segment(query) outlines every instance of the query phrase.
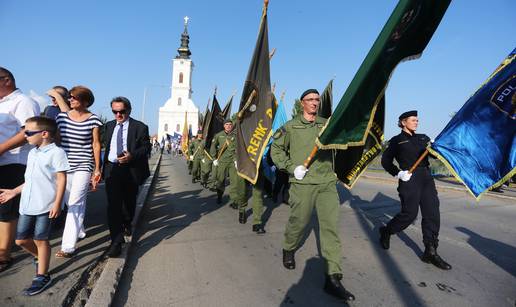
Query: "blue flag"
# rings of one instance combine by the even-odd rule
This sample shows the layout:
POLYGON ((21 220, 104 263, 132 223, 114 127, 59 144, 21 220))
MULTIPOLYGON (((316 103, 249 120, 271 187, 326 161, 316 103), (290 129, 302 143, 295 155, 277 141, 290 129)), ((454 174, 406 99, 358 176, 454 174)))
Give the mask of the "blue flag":
MULTIPOLYGON (((266 178, 271 182, 275 182, 275 171, 273 167, 268 163, 267 158, 270 148, 272 142, 272 138, 270 138, 268 143, 264 151, 262 158, 262 169, 266 178)), ((283 100, 281 100, 278 105, 276 111, 272 125, 272 129, 273 133, 278 129, 282 127, 288 120, 284 105, 283 100)))
POLYGON ((477 199, 487 190, 500 185, 516 173, 516 67, 516 48, 510 54, 487 80, 465 104, 453 118, 439 135, 429 149, 431 153, 437 156, 468 189, 477 199))

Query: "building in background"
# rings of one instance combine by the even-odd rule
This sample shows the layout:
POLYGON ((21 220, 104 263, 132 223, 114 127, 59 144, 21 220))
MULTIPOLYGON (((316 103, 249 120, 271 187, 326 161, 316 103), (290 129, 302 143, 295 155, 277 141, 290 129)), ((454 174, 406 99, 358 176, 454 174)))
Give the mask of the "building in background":
POLYGON ((175 133, 182 133, 185 120, 185 114, 187 114, 187 120, 190 130, 195 135, 198 129, 198 116, 199 110, 191 99, 192 93, 191 81, 194 64, 190 58, 191 52, 189 48, 189 35, 187 29, 189 17, 184 17, 184 31, 181 36, 181 44, 178 50, 178 55, 172 61, 172 73, 171 96, 159 110, 158 131, 158 140, 162 140, 167 134, 172 135, 175 133))

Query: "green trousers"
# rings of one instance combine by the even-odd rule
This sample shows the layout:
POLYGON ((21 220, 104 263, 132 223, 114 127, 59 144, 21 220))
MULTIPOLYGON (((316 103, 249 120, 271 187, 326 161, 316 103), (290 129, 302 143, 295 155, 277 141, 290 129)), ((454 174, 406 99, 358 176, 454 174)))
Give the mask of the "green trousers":
POLYGON ((192 178, 196 180, 199 180, 201 177, 201 159, 199 159, 195 158, 192 163, 192 178))
POLYGON ((217 190, 224 192, 225 188, 225 180, 228 176, 230 181, 229 190, 229 196, 231 202, 236 204, 240 207, 245 207, 246 203, 245 192, 246 189, 245 184, 245 180, 238 175, 235 167, 233 162, 219 162, 218 166, 215 167, 215 177, 214 175, 215 186, 217 190))
POLYGON ((253 215, 253 225, 262 224, 262 217, 264 209, 264 200, 263 202, 264 194, 264 187, 265 179, 261 170, 258 175, 257 181, 255 185, 253 185, 252 190, 252 194, 251 199, 253 215))
POLYGON ((306 184, 291 183, 289 193, 289 203, 291 207, 290 217, 287 223, 284 238, 283 248, 289 251, 294 250, 299 247, 300 242, 303 238, 305 229, 310 221, 314 206, 317 213, 319 228, 319 235, 322 255, 326 262, 327 274, 341 273, 341 245, 338 233, 339 209, 339 199, 336 188, 335 181, 327 183, 321 184, 306 184))
POLYGON ((212 165, 212 161, 207 158, 204 158, 205 162, 203 164, 201 160, 201 167, 200 165, 201 171, 200 183, 208 183, 208 180, 211 173, 212 165))

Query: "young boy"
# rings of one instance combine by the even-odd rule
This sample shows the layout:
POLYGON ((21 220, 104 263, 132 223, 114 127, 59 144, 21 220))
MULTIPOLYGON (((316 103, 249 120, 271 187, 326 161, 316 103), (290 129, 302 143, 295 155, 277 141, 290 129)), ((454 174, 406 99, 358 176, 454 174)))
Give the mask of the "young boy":
POLYGON ((48 273, 50 254, 49 236, 52 220, 59 216, 63 197, 66 185, 66 172, 69 166, 64 150, 54 145, 54 139, 57 129, 55 121, 49 118, 37 116, 26 119, 25 128, 25 136, 29 144, 36 146, 29 152, 25 174, 25 183, 11 190, 0 189, 0 206, 21 193, 18 224, 16 238, 16 244, 20 246, 35 257, 37 271, 36 276, 29 287, 23 291, 24 295, 32 296, 41 292, 50 285, 51 279, 48 273))

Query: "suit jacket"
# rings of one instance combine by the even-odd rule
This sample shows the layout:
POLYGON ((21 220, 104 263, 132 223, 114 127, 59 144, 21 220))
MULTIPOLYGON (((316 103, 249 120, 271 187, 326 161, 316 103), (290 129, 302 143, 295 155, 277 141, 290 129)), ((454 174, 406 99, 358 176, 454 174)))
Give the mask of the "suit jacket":
MULTIPOLYGON (((143 184, 146 178, 150 176, 148 161, 148 156, 150 148, 149 134, 147 125, 139 121, 129 117, 129 126, 127 136, 127 151, 132 155, 132 159, 126 166, 130 168, 130 172, 133 178, 138 185, 143 184)), ((105 133, 104 146, 105 150, 104 154, 103 177, 109 179, 113 165, 108 161, 108 157, 110 150, 110 145, 114 129, 116 125, 116 120, 108 122, 105 126, 105 133)))

